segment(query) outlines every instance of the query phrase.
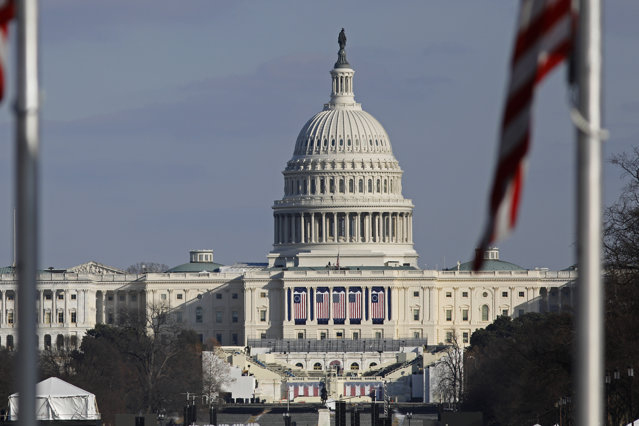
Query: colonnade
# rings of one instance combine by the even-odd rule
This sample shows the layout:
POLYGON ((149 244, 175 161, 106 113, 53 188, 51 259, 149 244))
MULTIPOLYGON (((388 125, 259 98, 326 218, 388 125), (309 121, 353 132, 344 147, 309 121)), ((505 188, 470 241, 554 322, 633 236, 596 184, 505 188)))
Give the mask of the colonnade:
POLYGON ((364 243, 412 243, 412 213, 404 212, 313 212, 309 213, 274 213, 274 244, 347 242, 364 243))

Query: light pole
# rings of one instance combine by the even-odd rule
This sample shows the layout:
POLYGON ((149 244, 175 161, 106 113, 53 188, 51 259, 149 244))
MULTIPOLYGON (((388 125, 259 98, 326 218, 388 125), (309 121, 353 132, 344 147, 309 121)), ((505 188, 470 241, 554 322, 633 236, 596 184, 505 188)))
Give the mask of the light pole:
POLYGON ((290 414, 287 410, 287 412, 283 413, 284 425, 286 426, 290 426, 290 414))
POLYGON ((406 412, 406 417, 408 420, 408 426, 411 426, 411 421, 413 414, 412 412, 408 412, 407 414, 406 412))
POLYGON ((629 380, 629 409, 630 413, 629 417, 630 417, 629 421, 632 422, 636 419, 634 419, 633 410, 633 402, 632 387, 634 375, 634 371, 632 366, 628 366, 627 371, 628 376, 629 380))

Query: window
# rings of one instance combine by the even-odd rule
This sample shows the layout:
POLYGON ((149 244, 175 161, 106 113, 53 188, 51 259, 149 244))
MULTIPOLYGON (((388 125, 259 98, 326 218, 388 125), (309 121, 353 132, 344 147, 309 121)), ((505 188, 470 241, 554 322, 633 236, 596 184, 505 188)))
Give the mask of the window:
POLYGON ((330 178, 329 181, 329 191, 330 193, 334 193, 335 191, 335 182, 334 178, 330 178))
POLYGON ((519 297, 525 297, 525 293, 522 291, 519 292, 519 297))
POLYGON ((239 317, 238 311, 232 311, 232 322, 237 324, 239 317))
POLYGON ((336 338, 341 339, 344 337, 344 332, 342 331, 337 331, 336 334, 336 338))
POLYGON ((265 332, 261 332, 260 334, 260 338, 262 339, 266 339, 267 337, 267 333, 265 332))
POLYGON ((299 340, 304 339, 304 332, 298 332, 297 335, 297 339, 299 340))
POLYGON ((266 322, 267 314, 266 310, 260 310, 259 313, 260 321, 262 322, 266 322))
POLYGON ((446 292, 446 297, 448 298, 452 297, 452 292, 446 292))
POLYGON ((60 350, 64 348, 64 337, 62 334, 58 334, 56 338, 56 346, 58 350, 60 350))
POLYGON ((354 181, 353 179, 349 179, 349 192, 352 193, 354 192, 354 181))
MULTIPOLYGON (((123 294, 119 295, 119 301, 125 301, 125 296, 126 295, 123 294)), ((62 296, 61 298, 59 294, 59 299, 62 299, 62 296)))
POLYGON ((468 316, 468 309, 462 309, 462 320, 464 321, 468 321, 469 317, 468 316))
POLYGON ((44 337, 44 345, 45 349, 51 349, 52 342, 51 335, 47 334, 44 337))
POLYGON ((304 367, 302 363, 296 363, 295 366, 301 369, 305 368, 304 367))
POLYGON ((108 295, 107 297, 108 301, 113 301, 113 295, 108 295))
POLYGON ((372 179, 369 179, 368 182, 368 192, 371 193, 373 192, 373 188, 372 179))
POLYGON ((360 179, 358 185, 358 189, 360 193, 363 193, 364 191, 364 183, 362 179, 360 179))
POLYGON ((238 335, 237 333, 233 333, 231 337, 232 337, 232 344, 234 345, 238 345, 238 335))
POLYGON ((320 332, 320 340, 325 340, 327 337, 327 333, 325 332, 320 332))
POLYGON ((267 292, 260 292, 260 297, 262 298, 266 298, 267 296, 267 292))
POLYGON ((112 312, 108 312, 107 319, 107 323, 109 324, 113 324, 114 322, 114 316, 112 312))
POLYGON ((350 369, 353 370, 359 370, 359 364, 355 362, 354 362, 350 365, 350 369))
POLYGON ((44 314, 44 320, 45 324, 50 324, 51 322, 51 311, 47 310, 44 314))
POLYGON ((10 324, 14 324, 14 312, 11 310, 7 312, 7 323, 10 324))
POLYGON ((14 349, 14 340, 12 335, 8 335, 6 338, 6 345, 7 349, 12 350, 14 349))
POLYGON ((502 293, 502 297, 508 297, 508 293, 507 291, 503 291, 502 293))
POLYGON ((322 370, 322 366, 321 363, 317 362, 313 364, 313 370, 317 371, 322 370))
POLYGON ((488 321, 489 319, 489 309, 488 305, 483 305, 481 308, 482 321, 488 321))
POLYGON ((178 293, 176 297, 177 297, 178 300, 182 300, 183 299, 183 295, 182 293, 178 293))
POLYGON ((417 339, 421 338, 421 334, 420 331, 413 331, 413 338, 417 339))
POLYGON ((64 298, 64 293, 59 293, 58 292, 57 297, 59 300, 63 300, 64 298))
POLYGON ((487 292, 483 292, 482 296, 483 294, 483 297, 487 297, 488 295, 488 293, 487 292))
POLYGON ((14 299, 14 294, 8 294, 7 296, 7 300, 9 301, 13 301, 14 299))
POLYGON ((345 180, 341 179, 339 181, 339 191, 340 193, 344 193, 345 191, 345 186, 344 181, 345 180))
MULTIPOLYGON (((137 294, 133 293, 132 295, 131 293, 130 300, 133 302, 137 301, 137 294)), ((72 295, 72 299, 74 298, 73 296, 75 295, 72 295)))
POLYGON ((64 313, 63 311, 59 311, 57 314, 58 318, 58 323, 64 323, 64 313))
POLYGON ((71 294, 71 300, 76 300, 77 298, 77 294, 71 294))
POLYGON ((413 297, 419 297, 419 291, 414 291, 413 293, 413 297))
POLYGON ((50 300, 52 299, 52 295, 50 293, 46 293, 48 294, 45 294, 44 298, 46 299, 44 300, 50 300))
POLYGON ((415 321, 419 321, 420 317, 420 310, 418 308, 414 308, 416 309, 413 309, 413 318, 415 321))
POLYGON ((465 343, 469 343, 469 332, 463 332, 462 335, 462 342, 465 343))
POLYGON ((468 297, 468 293, 467 291, 463 291, 462 293, 462 297, 466 298, 468 297))
POLYGON ((72 323, 76 323, 77 321, 77 313, 74 311, 71 312, 70 321, 72 323))
POLYGON ((359 338, 359 334, 361 334, 357 331, 354 331, 352 334, 352 339, 354 340, 358 340, 359 338))
POLYGON ((197 307, 195 311, 195 317, 196 323, 202 323, 203 321, 203 308, 201 307, 197 307))
POLYGON ((375 339, 382 339, 383 337, 383 332, 381 331, 375 331, 374 333, 375 339))
POLYGON ((446 309, 445 314, 446 321, 452 321, 452 309, 446 309))
POLYGON ((502 316, 508 316, 508 309, 503 309, 502 312, 502 316))
POLYGON ((518 316, 520 317, 524 315, 525 313, 524 309, 519 309, 518 312, 518 316))
POLYGON ((446 334, 446 343, 452 343, 453 339, 453 332, 451 331, 447 331, 446 334))
POLYGON ((222 343, 222 335, 221 333, 217 333, 215 338, 217 342, 221 345, 222 343))
POLYGON ((216 295, 216 299, 220 300, 221 298, 222 300, 222 295, 221 293, 217 293, 216 295))
POLYGON ((232 299, 238 299, 238 293, 232 293, 232 299))
POLYGON ((217 311, 216 314, 216 323, 222 323, 223 321, 223 312, 221 311, 217 311))
POLYGON ((167 295, 166 293, 162 293, 161 295, 160 293, 160 298, 162 301, 166 301, 167 299, 167 295))

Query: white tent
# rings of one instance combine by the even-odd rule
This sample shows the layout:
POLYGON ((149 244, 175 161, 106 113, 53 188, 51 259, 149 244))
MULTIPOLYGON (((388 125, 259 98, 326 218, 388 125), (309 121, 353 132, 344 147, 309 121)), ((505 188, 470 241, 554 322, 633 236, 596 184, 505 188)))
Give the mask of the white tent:
MULTIPOLYGON (((36 385, 36 416, 37 420, 97 420, 101 418, 98 409, 95 395, 55 377, 51 377, 41 382, 36 385)), ((9 412, 11 420, 17 420, 18 416, 18 392, 9 396, 9 412)))

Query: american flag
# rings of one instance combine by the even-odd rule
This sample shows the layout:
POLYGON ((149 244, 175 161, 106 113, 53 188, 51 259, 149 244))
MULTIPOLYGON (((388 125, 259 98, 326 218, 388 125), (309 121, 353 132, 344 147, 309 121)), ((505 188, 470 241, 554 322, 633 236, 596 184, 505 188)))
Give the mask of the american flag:
POLYGON ((374 320, 383 320, 384 316, 384 292, 383 288, 373 288, 371 292, 371 318, 374 320))
POLYGON ((7 67, 8 45, 8 23, 14 16, 14 0, 0 0, 0 100, 2 100, 4 96, 5 80, 5 76, 7 67))
POLYGON ((558 64, 569 55, 573 33, 573 16, 571 8, 571 0, 521 0, 517 32, 512 58, 507 98, 502 119, 501 132, 498 153, 498 162, 489 201, 489 215, 487 225, 474 261, 474 270, 480 269, 483 262, 483 253, 490 244, 507 236, 514 227, 516 222, 523 181, 527 153, 529 148, 531 115, 534 87, 558 64))
POLYGON ((306 289, 300 289, 296 288, 293 293, 294 317, 295 320, 306 320, 307 315, 306 300, 306 289))
POLYGON ((327 321, 330 317, 330 301, 328 288, 317 288, 316 293, 316 310, 317 320, 320 321, 324 320, 327 321))
POLYGON ((350 288, 348 297, 349 305, 349 319, 357 319, 361 320, 362 316, 362 293, 360 288, 350 288))
POLYGON ((332 302, 333 320, 344 320, 346 317, 345 292, 345 288, 334 288, 332 298, 332 302))

